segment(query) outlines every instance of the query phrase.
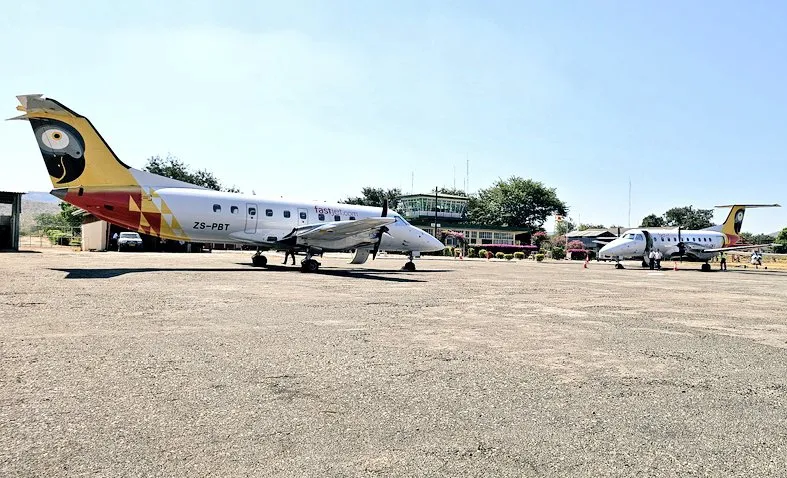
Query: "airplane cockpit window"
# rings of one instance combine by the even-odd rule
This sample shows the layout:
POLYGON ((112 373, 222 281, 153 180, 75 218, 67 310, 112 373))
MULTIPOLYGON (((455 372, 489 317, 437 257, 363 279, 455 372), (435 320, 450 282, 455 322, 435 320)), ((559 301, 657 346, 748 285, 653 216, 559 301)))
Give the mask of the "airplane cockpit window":
POLYGON ((410 225, 409 224, 402 216, 395 215, 397 216, 394 216, 397 222, 400 222, 406 225, 410 225))
POLYGON ((636 234, 636 239, 637 241, 641 241, 644 240, 644 236, 641 234, 636 234))
POLYGON ((271 209, 266 209, 265 213, 267 217, 272 217, 273 215, 273 210, 271 209))
POLYGON ((284 210, 283 213, 283 217, 286 218, 290 218, 291 216, 291 214, 289 210, 284 210))
POLYGON ((300 219, 305 220, 307 219, 307 215, 306 212, 300 212, 299 215, 300 219))
POLYGON ((237 214, 239 210, 240 209, 236 206, 231 206, 231 213, 233 214, 237 214))
POLYGON ((318 220, 320 221, 324 221, 325 219, 325 215, 321 213, 319 214, 318 215, 318 220))

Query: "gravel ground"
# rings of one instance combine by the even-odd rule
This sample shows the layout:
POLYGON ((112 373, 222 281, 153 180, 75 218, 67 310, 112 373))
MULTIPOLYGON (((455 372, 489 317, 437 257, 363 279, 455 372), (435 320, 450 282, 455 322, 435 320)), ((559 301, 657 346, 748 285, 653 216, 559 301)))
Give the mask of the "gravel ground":
POLYGON ((608 264, 505 262, 432 258, 421 260, 415 273, 399 272, 402 258, 386 257, 351 270, 345 258, 324 258, 321 273, 308 275, 280 265, 268 270, 251 268, 246 253, 181 254, 81 253, 44 250, 37 253, 0 254, 0 476, 733 476, 785 476, 787 472, 787 274, 768 271, 727 272, 615 270, 608 264))

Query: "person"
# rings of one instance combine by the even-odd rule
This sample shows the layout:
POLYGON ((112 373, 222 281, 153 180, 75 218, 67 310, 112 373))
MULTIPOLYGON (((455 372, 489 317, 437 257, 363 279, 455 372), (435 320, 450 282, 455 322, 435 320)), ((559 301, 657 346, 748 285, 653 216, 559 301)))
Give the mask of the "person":
POLYGON ((661 261, 663 256, 661 252, 657 249, 655 252, 656 268, 656 269, 661 270, 661 261))
POLYGON ((720 268, 721 270, 726 271, 727 269, 726 256, 724 252, 721 252, 720 257, 720 268))
POLYGON ((654 270, 656 261, 655 258, 656 257, 655 252, 654 250, 651 250, 648 257, 649 257, 649 266, 650 270, 654 270))
POLYGON ((117 247, 117 243, 119 235, 116 231, 112 236, 111 238, 110 249, 114 249, 117 247))
POLYGON ((294 249, 289 249, 285 251, 285 256, 283 264, 287 265, 287 259, 290 254, 292 257, 292 265, 295 265, 295 253, 294 249))

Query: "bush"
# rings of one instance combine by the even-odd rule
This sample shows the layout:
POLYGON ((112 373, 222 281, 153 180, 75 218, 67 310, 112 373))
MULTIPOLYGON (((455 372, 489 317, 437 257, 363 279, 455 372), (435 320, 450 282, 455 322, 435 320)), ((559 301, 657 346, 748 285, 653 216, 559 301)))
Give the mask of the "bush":
POLYGON ((540 262, 544 260, 545 255, 542 253, 537 253, 535 256, 536 261, 540 262))
POLYGON ((588 256, 589 260, 595 260, 597 256, 597 254, 595 250, 589 250, 588 252, 588 256))
POLYGON ((495 255, 496 258, 499 259, 503 259, 505 258, 505 254, 502 252, 497 252, 495 255))
POLYGON ((552 250, 552 258, 558 260, 565 259, 566 255, 565 249, 561 247, 554 247, 552 250))
POLYGON ((525 253, 520 251, 518 252, 516 252, 512 255, 518 260, 523 260, 525 257, 525 253))
POLYGON ((70 239, 68 235, 64 232, 60 230, 56 229, 52 229, 45 231, 49 239, 53 244, 62 245, 69 245, 69 241, 70 239))
POLYGON ((470 248, 467 249, 467 257, 469 258, 473 258, 477 257, 476 251, 475 248, 470 247, 470 248))
POLYGON ((444 248, 443 255, 446 256, 453 256, 453 247, 448 246, 444 248))
POLYGON ((514 255, 512 254, 504 254, 504 258, 508 261, 512 260, 514 257, 514 255))
POLYGON ((481 258, 486 258, 487 254, 487 250, 485 249, 480 249, 478 252, 478 256, 481 258))

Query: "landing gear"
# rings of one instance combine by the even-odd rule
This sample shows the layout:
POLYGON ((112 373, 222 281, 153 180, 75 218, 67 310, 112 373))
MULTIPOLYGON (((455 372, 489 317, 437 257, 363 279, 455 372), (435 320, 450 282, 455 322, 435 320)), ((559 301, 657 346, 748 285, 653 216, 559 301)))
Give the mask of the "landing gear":
POLYGON ((301 268, 302 272, 311 273, 315 272, 320 268, 321 263, 311 258, 313 254, 309 249, 306 254, 306 258, 302 260, 301 264, 301 268))
POLYGON ((616 269, 624 269, 624 266, 619 262, 621 261, 617 260, 615 266, 616 269))
POLYGON ((266 257, 262 255, 260 250, 257 250, 256 254, 252 256, 252 265, 256 267, 265 267, 267 264, 267 259, 266 257))
POLYGON ((416 271, 416 269, 415 265, 413 261, 413 254, 411 251, 408 255, 409 260, 402 268, 403 271, 412 272, 416 271))
POLYGON ((706 262, 701 265, 701 271, 704 272, 709 272, 711 271, 711 267, 709 263, 706 262))

